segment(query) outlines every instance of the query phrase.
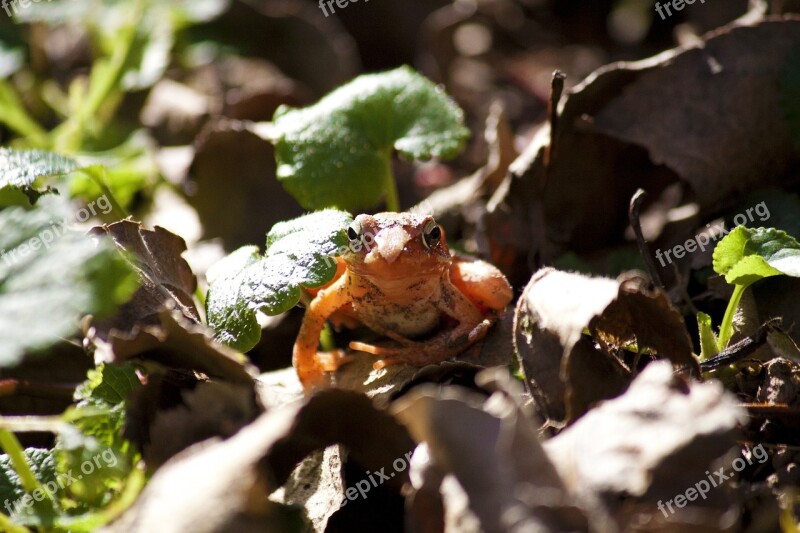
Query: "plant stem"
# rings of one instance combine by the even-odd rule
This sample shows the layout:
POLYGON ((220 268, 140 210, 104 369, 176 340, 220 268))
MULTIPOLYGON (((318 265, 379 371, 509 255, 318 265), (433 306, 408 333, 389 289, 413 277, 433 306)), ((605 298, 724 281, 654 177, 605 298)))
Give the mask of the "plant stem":
POLYGON ((0 429, 0 445, 5 453, 7 453, 11 461, 13 468, 18 475, 23 488, 26 492, 31 493, 41 486, 32 471, 22 448, 17 438, 11 431, 4 429, 0 429))
POLYGON ((721 351, 725 349, 733 333, 732 321, 745 290, 750 285, 735 285, 734 291, 726 309, 720 328, 718 343, 719 350, 721 351))
MULTIPOLYGON (((131 24, 119 31, 119 37, 114 42, 115 47, 112 52, 110 57, 104 60, 98 60, 93 66, 89 76, 89 89, 85 99, 80 106, 69 119, 58 128, 58 134, 56 138, 56 145, 59 150, 70 151, 78 151, 83 144, 83 138, 87 122, 96 116, 101 105, 110 99, 112 92, 118 87, 124 68, 132 49, 138 29, 137 24, 131 24)), ((141 3, 137 2, 132 20, 136 20, 141 12, 141 3)))
POLYGON ((55 516, 56 505, 51 492, 44 490, 31 469, 23 449, 20 443, 12 431, 5 429, 0 429, 0 446, 8 455, 11 461, 12 467, 19 477, 22 487, 29 496, 37 490, 44 494, 45 498, 41 500, 34 498, 32 502, 38 516, 46 523, 55 516))
POLYGON ((4 80, 0 80, 0 117, 0 121, 26 138, 36 147, 46 148, 49 144, 49 142, 46 131, 32 118, 26 112, 23 104, 12 87, 4 80))
POLYGON ((105 167, 93 167, 83 168, 83 172, 87 174, 98 186, 101 190, 103 194, 110 202, 112 209, 116 213, 120 220, 127 218, 129 214, 118 202, 110 188, 106 183, 105 175, 106 171, 105 167), (97 174, 102 171, 102 177, 97 174))
MULTIPOLYGON (((386 193, 386 207, 387 211, 394 212, 400 211, 399 196, 395 176, 390 167, 388 172, 386 175, 386 181, 385 185, 386 193)), ((391 166, 391 154, 389 158, 391 166)))
POLYGON ((334 340, 332 332, 328 323, 326 321, 320 334, 320 345, 323 351, 327 352, 331 352, 337 349, 334 340))
POLYGON ((114 500, 101 510, 97 512, 91 512, 83 515, 79 518, 73 517, 62 517, 57 523, 62 529, 70 531, 92 531, 112 521, 119 516, 132 505, 146 484, 147 478, 143 465, 134 465, 130 474, 124 482, 124 487, 114 500))
MULTIPOLYGON (((195 290, 194 295, 197 300, 198 300, 199 304, 199 308, 198 310, 202 309, 203 313, 205 313, 206 305, 206 294, 202 291, 200 286, 198 285, 195 290)), ((207 323, 207 318, 205 322, 207 323)))

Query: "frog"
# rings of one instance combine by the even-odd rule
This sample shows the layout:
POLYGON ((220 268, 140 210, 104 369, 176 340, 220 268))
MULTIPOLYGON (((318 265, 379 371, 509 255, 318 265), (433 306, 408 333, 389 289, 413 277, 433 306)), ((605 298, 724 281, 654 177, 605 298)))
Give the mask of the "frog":
POLYGON ((433 216, 407 212, 384 212, 358 215, 346 231, 349 244, 335 257, 337 269, 333 279, 314 293, 307 306, 293 350, 293 365, 306 392, 330 386, 330 373, 349 360, 342 351, 318 352, 319 335, 328 320, 337 327, 366 327, 389 340, 394 345, 376 344, 354 341, 349 344, 351 350, 376 355, 374 370, 398 363, 420 367, 441 362, 455 356, 482 339, 513 298, 513 289, 504 275, 493 265, 478 258, 451 252, 447 244, 444 230, 433 216))

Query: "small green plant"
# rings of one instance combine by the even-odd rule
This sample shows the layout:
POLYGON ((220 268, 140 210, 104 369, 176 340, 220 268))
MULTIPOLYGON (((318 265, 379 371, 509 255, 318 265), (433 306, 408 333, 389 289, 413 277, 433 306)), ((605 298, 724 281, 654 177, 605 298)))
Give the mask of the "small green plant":
MULTIPOLYGON (((136 194, 164 182, 159 179, 152 141, 144 131, 117 118, 118 111, 129 94, 148 89, 161 79, 170 63, 172 51, 183 30, 193 24, 209 20, 225 10, 228 0, 213 0, 191 3, 180 0, 138 0, 131 2, 80 0, 50 0, 45 3, 30 2, 24 9, 15 10, 13 30, 0 32, 0 125, 7 127, 14 136, 11 145, 18 149, 51 150, 71 157, 80 156, 81 167, 103 164, 102 173, 71 173, 69 182, 58 190, 87 201, 112 191, 117 206, 130 207, 136 194), (24 24, 48 26, 74 25, 82 28, 93 54, 92 63, 88 73, 74 76, 65 88, 55 80, 46 77, 47 71, 25 63, 23 58, 34 53, 26 49, 24 24)), ((48 160, 62 156, 43 155, 39 165, 55 163, 63 170, 65 162, 48 160)), ((0 193, 0 206, 20 202, 18 198, 0 193)), ((0 176, 0 190, 8 179, 3 172, 0 176)), ((0 169, 5 170, 5 162, 0 154, 0 169)), ((30 194, 31 189, 28 183, 25 192, 30 194)), ((53 175, 49 171, 39 175, 53 175)))
POLYGON ((206 275, 210 285, 206 301, 208 324, 216 331, 216 339, 242 352, 250 351, 260 339, 261 329, 256 318, 256 310, 269 315, 276 315, 292 308, 300 301, 303 288, 316 288, 328 283, 335 275, 337 268, 336 261, 332 260, 348 242, 345 230, 352 221, 351 214, 341 211, 329 209, 303 216, 293 220, 276 224, 268 233, 265 254, 261 256, 257 246, 245 246, 235 251, 212 267, 206 275))
POLYGON ((0 447, 7 455, 0 458, 0 497, 7 507, 8 516, 0 515, 0 530, 18 533, 30 532, 32 527, 44 531, 71 532, 90 532, 105 524, 120 510, 130 505, 143 486, 145 478, 143 470, 137 466, 139 456, 128 441, 120 436, 125 419, 125 398, 141 386, 133 366, 101 366, 89 372, 88 378, 75 392, 76 405, 59 417, 0 418, 0 447), (53 449, 23 448, 12 431, 25 431, 25 425, 56 433, 56 445, 53 449))
MULTIPOLYGON (((82 171, 93 180, 104 170, 98 166, 82 168, 73 158, 41 150, 17 150, 0 148, 0 211, 0 368, 12 367, 75 334, 80 319, 88 314, 100 318, 112 315, 139 287, 138 279, 129 262, 107 238, 95 243, 86 233, 68 227, 75 215, 67 198, 54 193, 69 186, 69 180, 82 171)), ((0 448, 6 455, 0 458, 0 500, 9 504, 0 516, 0 530, 22 533, 34 528, 47 531, 91 531, 111 520, 113 509, 127 507, 141 488, 145 476, 135 465, 134 451, 120 435, 124 419, 124 394, 140 385, 132 367, 102 367, 90 373, 90 379, 76 392, 76 406, 59 417, 0 417, 0 448), (40 431, 50 431, 57 435, 55 449, 23 449, 13 432, 30 430, 30 424, 40 431), (108 463, 73 481, 69 474, 100 457, 108 458, 108 463)))
POLYGON ((311 107, 298 110, 283 106, 276 111, 272 123, 267 125, 265 136, 275 144, 278 178, 303 207, 310 210, 332 207, 353 211, 374 207, 385 195, 387 210, 400 211, 396 184, 391 164, 393 150, 410 159, 453 158, 461 151, 470 131, 463 125, 463 112, 442 90, 409 67, 402 67, 388 72, 361 76, 331 93, 311 107))
POLYGON ((697 317, 701 343, 701 359, 705 360, 715 355, 726 348, 733 334, 733 318, 745 290, 754 283, 765 278, 778 275, 787 275, 800 278, 800 243, 786 232, 771 228, 748 228, 740 225, 720 241, 713 253, 713 268, 718 274, 723 275, 728 283, 734 285, 734 290, 727 307, 717 336, 713 331, 711 319, 706 313, 699 313, 697 317))

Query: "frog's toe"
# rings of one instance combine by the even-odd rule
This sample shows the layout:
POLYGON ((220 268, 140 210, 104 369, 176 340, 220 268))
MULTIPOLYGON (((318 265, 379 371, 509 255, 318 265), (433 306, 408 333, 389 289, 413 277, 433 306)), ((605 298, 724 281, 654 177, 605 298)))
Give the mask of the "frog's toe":
POLYGON ((379 346, 354 341, 349 344, 351 349, 368 353, 381 358, 373 364, 373 369, 381 369, 391 365, 402 364, 406 364, 420 367, 429 364, 439 362, 451 354, 446 350, 441 350, 441 354, 431 352, 429 348, 425 347, 420 343, 415 343, 412 341, 407 341, 409 344, 397 347, 385 346, 379 346))
POLYGON ((335 372, 339 367, 353 359, 352 356, 347 356, 343 350, 335 350, 330 352, 317 352, 316 357, 317 362, 325 372, 335 372))
POLYGON ((387 349, 378 354, 381 358, 373 364, 373 369, 381 369, 391 365, 404 364, 420 367, 433 363, 438 362, 439 358, 435 357, 423 350, 417 347, 403 347, 405 348, 387 349))
POLYGON ((355 341, 352 341, 348 344, 351 350, 359 351, 367 353, 374 355, 382 355, 391 353, 397 350, 392 348, 381 346, 355 341))
POLYGON ((439 361, 421 352, 411 353, 403 352, 392 356, 383 356, 373 364, 373 368, 377 370, 390 366, 400 364, 413 365, 411 366, 422 367, 439 361))

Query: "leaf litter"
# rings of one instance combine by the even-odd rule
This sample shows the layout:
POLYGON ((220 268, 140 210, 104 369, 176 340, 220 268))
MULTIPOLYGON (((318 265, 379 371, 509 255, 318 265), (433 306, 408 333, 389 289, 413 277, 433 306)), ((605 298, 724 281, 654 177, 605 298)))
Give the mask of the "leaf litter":
MULTIPOLYGON (((171 231, 124 220, 94 230, 102 244, 73 255, 90 238, 69 234, 70 249, 36 250, 19 269, 0 267, 0 307, 34 291, 42 279, 65 295, 24 313, 12 304, 4 314, 7 366, 78 332, 78 319, 85 316, 83 344, 99 365, 64 418, 84 433, 72 449, 63 434, 59 450, 78 466, 97 441, 130 454, 124 468, 95 482, 107 490, 145 468, 150 481, 111 513, 86 521, 108 531, 350 531, 394 526, 416 531, 596 531, 773 530, 797 516, 790 489, 799 483, 796 452, 800 389, 793 301, 797 233, 739 227, 710 255, 693 257, 661 271, 668 290, 657 288, 624 254, 635 245, 626 237, 628 202, 637 188, 647 189, 658 218, 651 248, 681 243, 718 217, 730 215, 750 191, 770 187, 789 190, 797 185, 797 15, 761 17, 752 14, 678 48, 641 61, 610 64, 567 91, 555 113, 533 133, 525 150, 509 131, 520 126, 515 108, 511 125, 498 105, 491 110, 478 172, 434 197, 453 240, 492 259, 512 280, 520 296, 481 344, 451 361, 421 368, 399 365, 375 371, 370 356, 359 354, 337 372, 338 388, 305 397, 291 368, 257 375, 244 355, 263 335, 257 311, 284 312, 334 275, 327 261, 345 241, 349 213, 329 212, 274 227, 263 255, 255 245, 241 248, 207 274, 212 289, 203 307, 194 273, 182 257, 187 244, 171 231), (730 290, 715 274, 742 288, 729 343, 715 330, 730 290), (37 274, 39 261, 62 263, 65 271, 82 273, 73 287, 37 274), (581 268, 620 263, 610 278, 557 269, 567 251, 581 268), (701 311, 700 334, 728 364, 709 370, 694 324, 695 307, 701 311), (720 482, 699 499, 688 494, 712 478, 720 482), (88 297, 101 289, 118 296, 112 304, 88 297), (377 472, 393 474, 379 484, 374 481, 377 472)), ((440 92, 404 69, 398 79, 424 85, 419 103, 448 111, 438 118, 454 132, 440 154, 418 130, 403 130, 380 144, 415 157, 452 156, 467 136, 458 113, 440 92)), ((226 146, 255 140, 241 123, 198 127, 213 118, 200 113, 177 140, 201 136, 194 164, 208 195, 226 187, 225 163, 200 165, 212 140, 226 146)), ((36 196, 49 192, 36 179, 72 170, 67 162, 45 156, 0 184, 36 196)), ((6 247, 18 245, 46 228, 41 212, 7 208, 0 215, 16 222, 0 235, 6 247)), ((330 185, 340 207, 379 200, 385 192, 382 179, 347 188, 344 177, 330 185)), ((205 208, 204 230, 237 246, 255 232, 245 211, 225 228, 213 228, 213 209, 205 208)), ((277 174, 286 182, 319 178, 280 145, 277 174)), ((0 461, 1 488, 16 498, 22 489, 7 461, 0 461)), ((276 121, 306 114, 302 130, 319 131, 314 109, 279 111, 276 121)), ((52 457, 28 450, 43 483, 52 479, 52 457)), ((274 14, 238 7, 227 18, 273 19, 274 14)), ((791 219, 793 206, 774 203, 772 221, 791 219)), ((360 156, 381 175, 392 159, 360 156)), ((327 140, 346 143, 351 137, 325 123, 327 140)), ((241 105, 235 119, 264 121, 262 110, 250 117, 241 105)), ((324 195, 303 197, 302 204, 324 207, 324 195)), ((313 33, 299 13, 282 16, 313 33)), ((87 505, 77 484, 69 503, 87 505)), ((453 70, 479 68, 460 57, 453 70)), ((3 416, 1 429, 22 423, 3 416)), ((297 134, 284 124, 283 137, 297 134)))

